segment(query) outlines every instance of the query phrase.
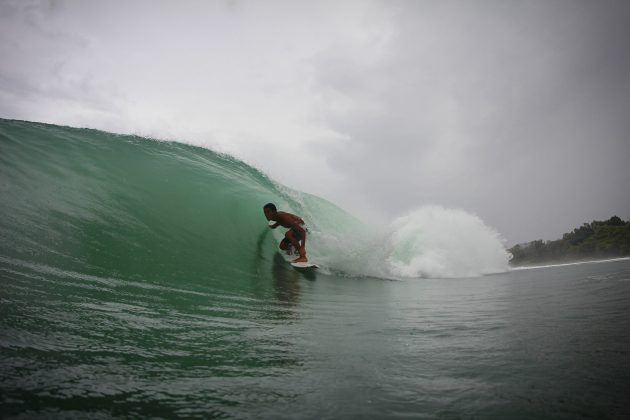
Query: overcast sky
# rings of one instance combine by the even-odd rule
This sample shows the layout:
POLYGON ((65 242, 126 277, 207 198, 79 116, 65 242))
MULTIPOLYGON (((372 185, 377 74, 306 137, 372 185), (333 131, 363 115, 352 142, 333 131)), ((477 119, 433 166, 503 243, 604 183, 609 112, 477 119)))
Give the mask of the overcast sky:
POLYGON ((236 155, 286 185, 327 198, 359 216, 386 221, 429 203, 464 209, 481 217, 511 244, 540 238, 553 239, 584 222, 613 216, 630 217, 630 1, 597 0, 331 1, 0 1, 0 117, 93 128, 189 142, 236 155))

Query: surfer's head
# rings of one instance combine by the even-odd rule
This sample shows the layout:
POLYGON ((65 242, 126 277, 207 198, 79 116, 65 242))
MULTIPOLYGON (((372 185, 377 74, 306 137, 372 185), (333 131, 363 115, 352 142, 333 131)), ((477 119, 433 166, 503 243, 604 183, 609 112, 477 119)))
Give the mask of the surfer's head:
POLYGON ((267 203, 263 208, 265 216, 266 216, 268 220, 271 220, 273 216, 277 213, 277 209, 276 206, 272 203, 267 203))

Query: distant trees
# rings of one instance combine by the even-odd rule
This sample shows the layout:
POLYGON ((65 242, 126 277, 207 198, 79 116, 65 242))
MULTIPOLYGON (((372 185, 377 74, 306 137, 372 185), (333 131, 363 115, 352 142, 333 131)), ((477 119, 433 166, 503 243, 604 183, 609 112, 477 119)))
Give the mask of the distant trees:
POLYGON ((630 221, 624 221, 616 215, 607 220, 585 223, 571 232, 563 234, 562 239, 551 241, 536 240, 525 244, 519 244, 508 250, 513 256, 511 265, 522 265, 557 262, 562 262, 630 256, 630 221))

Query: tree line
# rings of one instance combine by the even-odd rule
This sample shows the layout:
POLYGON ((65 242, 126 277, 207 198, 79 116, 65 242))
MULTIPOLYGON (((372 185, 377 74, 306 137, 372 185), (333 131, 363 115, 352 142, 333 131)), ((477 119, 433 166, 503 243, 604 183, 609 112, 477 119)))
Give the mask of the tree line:
POLYGON ((624 257, 630 256, 630 221, 625 221, 614 215, 609 220, 586 223, 569 233, 565 233, 561 239, 550 241, 536 240, 528 243, 516 245, 508 250, 513 256, 510 262, 513 265, 526 265, 543 263, 564 262, 624 257))

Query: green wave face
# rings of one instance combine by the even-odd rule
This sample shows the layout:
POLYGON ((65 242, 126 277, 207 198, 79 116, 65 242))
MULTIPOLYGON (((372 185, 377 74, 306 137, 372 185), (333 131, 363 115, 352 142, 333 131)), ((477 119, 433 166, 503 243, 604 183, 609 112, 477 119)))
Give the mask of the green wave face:
POLYGON ((262 206, 270 200, 287 211, 304 212, 304 199, 320 207, 327 205, 323 200, 294 193, 275 184, 260 172, 235 159, 205 149, 177 143, 156 141, 130 136, 122 136, 91 130, 3 120, 0 124, 0 168, 2 199, 0 206, 0 244, 3 258, 44 267, 95 276, 163 282, 182 281, 235 280, 257 276, 272 260, 277 246, 263 215, 262 206))

